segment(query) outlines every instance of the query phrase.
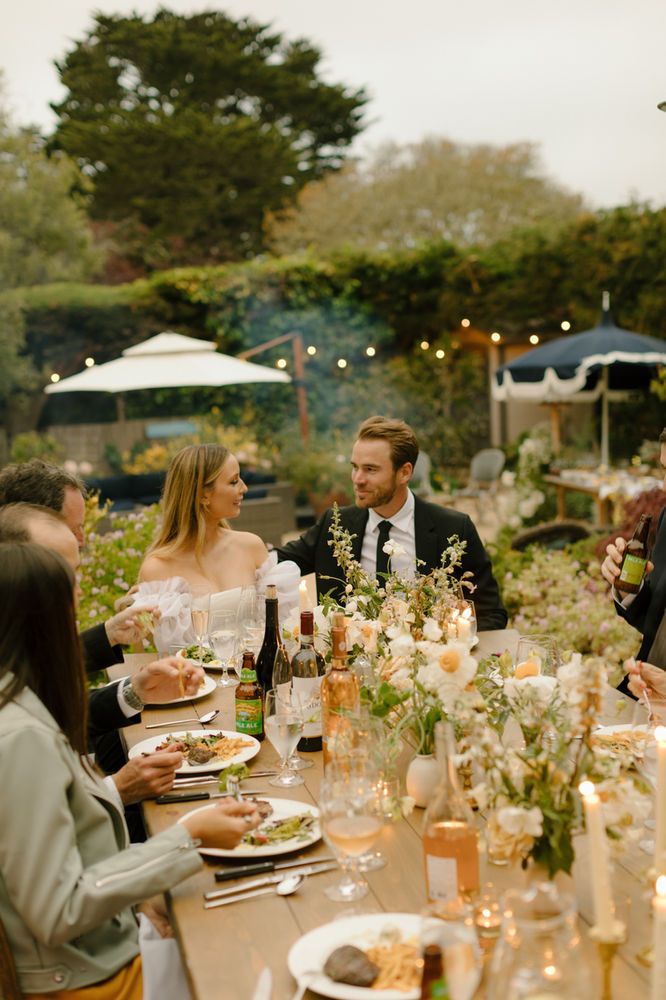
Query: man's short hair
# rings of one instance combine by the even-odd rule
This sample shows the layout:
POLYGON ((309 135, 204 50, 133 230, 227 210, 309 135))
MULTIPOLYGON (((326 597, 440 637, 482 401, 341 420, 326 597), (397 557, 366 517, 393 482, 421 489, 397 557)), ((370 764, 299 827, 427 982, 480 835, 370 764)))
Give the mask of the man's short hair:
POLYGON ((11 464, 0 470, 0 505, 15 503, 23 503, 43 506, 57 512, 61 511, 64 505, 66 488, 77 489, 85 498, 86 494, 85 486, 79 478, 62 468, 36 458, 27 462, 11 464))
POLYGON ((49 526, 58 526, 67 528, 66 522, 62 516, 49 507, 26 503, 11 503, 0 507, 0 542, 23 542, 32 541, 31 525, 40 522, 49 526))
POLYGON ((408 462, 415 466, 419 451, 418 441, 412 428, 402 420, 377 415, 367 419, 358 427, 357 440, 385 440, 389 445, 392 463, 395 471, 408 462))

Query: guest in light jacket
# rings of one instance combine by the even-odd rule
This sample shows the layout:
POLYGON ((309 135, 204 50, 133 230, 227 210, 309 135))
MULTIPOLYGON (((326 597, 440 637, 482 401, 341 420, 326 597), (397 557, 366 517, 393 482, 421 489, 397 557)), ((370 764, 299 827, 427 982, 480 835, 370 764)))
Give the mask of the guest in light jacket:
POLYGON ((230 848, 260 820, 250 804, 226 802, 200 816, 191 816, 140 845, 130 847, 121 810, 85 755, 86 707, 84 672, 75 624, 73 573, 59 555, 32 543, 0 544, 0 918, 8 936, 24 996, 52 995, 100 984, 99 998, 141 1000, 142 990, 137 925, 132 905, 174 885, 202 868, 196 842, 230 848))

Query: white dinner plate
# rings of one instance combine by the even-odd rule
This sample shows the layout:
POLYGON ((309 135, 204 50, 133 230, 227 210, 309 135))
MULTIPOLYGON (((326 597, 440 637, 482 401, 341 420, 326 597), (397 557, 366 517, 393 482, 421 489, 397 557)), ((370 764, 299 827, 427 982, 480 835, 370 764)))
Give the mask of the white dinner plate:
MULTIPOLYGON (((321 839, 320 825, 318 820, 313 829, 306 837, 290 839, 278 844, 257 846, 241 843, 233 849, 199 848, 201 854, 214 857, 251 859, 271 857, 296 851, 308 847, 321 839)), ((319 818, 319 811, 315 806, 295 800, 267 797, 262 795, 257 797, 270 803, 273 808, 273 814, 264 822, 268 824, 278 819, 282 819, 304 813, 308 813, 319 818)), ((215 807, 208 805, 194 811, 198 812, 215 807)))
POLYGON ((339 1000, 419 1000, 420 987, 408 992, 393 989, 383 990, 353 986, 331 980, 323 971, 323 967, 330 954, 338 947, 348 944, 364 949, 377 943, 382 931, 388 928, 397 928, 401 933, 403 941, 414 937, 419 942, 424 925, 437 928, 438 940, 443 941, 447 950, 446 959, 447 979, 452 1000, 471 1000, 480 980, 478 948, 474 931, 461 924, 445 922, 406 913, 374 913, 341 918, 314 929, 300 938, 289 951, 287 961, 289 971, 299 983, 307 983, 308 988, 319 994, 339 1000), (312 975, 315 970, 322 970, 318 976, 312 975))
MULTIPOLYGON (((174 699, 173 701, 160 703, 157 707, 162 707, 200 700, 208 696, 216 690, 217 684, 214 678, 206 675, 202 684, 196 694, 192 695, 187 695, 181 698, 174 699)), ((149 705, 155 705, 156 703, 148 702, 149 705)))
POLYGON ((207 773, 221 770, 232 764, 245 762, 256 756, 260 749, 260 743, 252 736, 234 731, 202 729, 195 731, 164 733, 147 738, 131 748, 127 758, 132 759, 145 753, 152 753, 164 742, 167 736, 171 736, 176 740, 187 737, 216 736, 240 737, 248 744, 231 757, 223 758, 214 758, 203 764, 191 764, 185 760, 175 774, 186 774, 207 773))

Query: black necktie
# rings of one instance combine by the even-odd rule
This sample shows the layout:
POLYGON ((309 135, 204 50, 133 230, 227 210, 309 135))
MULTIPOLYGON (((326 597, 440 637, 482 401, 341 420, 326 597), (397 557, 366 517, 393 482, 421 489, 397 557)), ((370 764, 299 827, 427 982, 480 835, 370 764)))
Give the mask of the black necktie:
POLYGON ((381 584, 384 582, 384 578, 381 574, 388 574, 389 555, 383 551, 383 547, 389 539, 392 523, 387 520, 382 520, 378 525, 379 537, 378 535, 376 558, 376 575, 381 584))

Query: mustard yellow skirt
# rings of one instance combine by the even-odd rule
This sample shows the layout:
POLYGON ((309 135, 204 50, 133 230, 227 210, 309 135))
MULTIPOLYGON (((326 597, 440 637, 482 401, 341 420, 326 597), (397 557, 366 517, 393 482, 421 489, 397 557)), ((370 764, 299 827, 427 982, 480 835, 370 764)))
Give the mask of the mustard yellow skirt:
POLYGON ((24 1000, 142 1000, 143 991, 141 957, 137 956, 132 962, 111 978, 99 983, 77 989, 60 991, 46 994, 24 994, 24 1000))

